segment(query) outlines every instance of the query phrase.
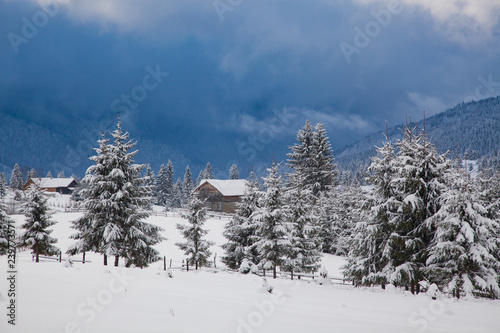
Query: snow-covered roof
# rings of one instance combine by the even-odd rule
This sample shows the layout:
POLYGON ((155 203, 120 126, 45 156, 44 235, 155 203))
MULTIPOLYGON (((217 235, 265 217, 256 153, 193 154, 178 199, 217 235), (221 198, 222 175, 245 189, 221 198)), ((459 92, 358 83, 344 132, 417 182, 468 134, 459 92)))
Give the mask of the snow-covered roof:
POLYGON ((75 180, 72 178, 35 178, 31 179, 38 187, 43 188, 52 188, 67 187, 75 180))
POLYGON ((245 192, 245 188, 247 181, 243 179, 229 180, 205 179, 200 181, 200 185, 194 190, 196 191, 206 183, 211 185, 215 188, 224 196, 243 196, 245 192))

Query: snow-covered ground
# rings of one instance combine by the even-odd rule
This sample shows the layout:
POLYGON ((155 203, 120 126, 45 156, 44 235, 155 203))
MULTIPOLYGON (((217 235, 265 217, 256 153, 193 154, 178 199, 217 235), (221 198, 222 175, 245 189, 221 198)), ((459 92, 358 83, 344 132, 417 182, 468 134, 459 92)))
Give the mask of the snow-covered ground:
MULTIPOLYGON (((433 300, 425 294, 415 295, 399 290, 372 288, 355 288, 345 285, 319 285, 313 282, 281 279, 266 281, 273 289, 272 294, 268 292, 269 286, 263 287, 263 280, 255 275, 246 275, 206 269, 197 272, 173 270, 171 279, 163 269, 163 262, 157 263, 146 269, 103 267, 102 256, 90 254, 86 256, 91 263, 74 263, 73 268, 54 261, 32 262, 30 252, 20 252, 17 269, 16 327, 9 325, 6 306, 8 283, 6 278, 0 279, 1 306, 0 332, 49 332, 53 333, 72 332, 265 332, 500 332, 500 301, 469 299, 457 300, 445 297, 433 300)), ((166 240, 156 248, 177 266, 185 256, 174 244, 183 240, 174 224, 184 222, 181 218, 170 213, 168 218, 164 216, 151 216, 148 221, 163 227, 166 240)), ((57 222, 52 235, 59 240, 58 245, 64 252, 73 241, 67 237, 74 232, 68 222, 79 217, 80 213, 57 213, 53 216, 57 222)), ((217 268, 223 267, 219 260, 223 252, 219 246, 225 241, 222 235, 225 219, 210 219, 205 225, 210 231, 206 238, 217 243, 211 250, 217 254, 217 268)), ((322 262, 331 276, 340 276, 339 268, 344 263, 342 258, 326 254, 322 262)), ((0 267, 7 267, 6 256, 0 258, 0 267)), ((14 216, 17 224, 22 222, 24 216, 14 216)))

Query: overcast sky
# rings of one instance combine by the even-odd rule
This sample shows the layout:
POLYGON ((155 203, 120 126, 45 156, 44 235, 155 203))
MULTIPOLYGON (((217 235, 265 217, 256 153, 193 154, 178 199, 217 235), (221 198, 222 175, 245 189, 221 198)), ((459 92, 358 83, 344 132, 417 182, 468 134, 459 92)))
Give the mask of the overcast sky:
POLYGON ((496 0, 307 0, 61 0, 57 2, 38 0, 0 0, 0 111, 56 128, 86 118, 97 121, 121 110, 128 128, 135 137, 163 138, 173 146, 178 141, 195 141, 205 137, 244 138, 260 135, 264 145, 274 139, 264 137, 263 127, 275 132, 267 135, 292 138, 307 119, 324 122, 336 150, 370 133, 383 129, 386 119, 391 126, 404 122, 406 115, 420 120, 424 108, 429 116, 463 101, 500 94, 500 1, 496 0))

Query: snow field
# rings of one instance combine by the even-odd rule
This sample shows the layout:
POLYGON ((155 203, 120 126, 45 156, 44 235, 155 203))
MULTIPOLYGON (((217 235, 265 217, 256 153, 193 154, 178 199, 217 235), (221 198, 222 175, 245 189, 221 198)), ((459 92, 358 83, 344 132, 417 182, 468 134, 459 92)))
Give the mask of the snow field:
MULTIPOLYGON (((43 260, 38 264, 32 262, 30 252, 20 252, 18 259, 17 304, 17 323, 15 327, 7 324, 5 303, 0 301, 0 332, 38 332, 42 333, 81 332, 245 332, 442 332, 498 332, 500 328, 500 301, 442 298, 434 301, 424 294, 415 296, 401 290, 373 288, 356 288, 340 285, 322 286, 305 281, 277 279, 267 279, 267 283, 273 287, 273 294, 268 293, 261 278, 254 275, 244 275, 220 271, 216 274, 208 270, 184 272, 172 270, 173 278, 168 278, 161 261, 145 269, 102 266, 102 255, 88 254, 87 259, 93 263, 76 263, 68 269, 58 262, 43 260)), ((179 217, 150 216, 148 222, 162 226, 165 230, 162 234, 169 239, 156 246, 161 254, 173 259, 174 265, 183 259, 184 255, 174 244, 182 240, 175 223, 186 223, 179 217)), ((68 236, 74 232, 68 222, 79 217, 79 213, 57 213, 52 217, 58 222, 53 228, 52 236, 60 240, 57 244, 64 252, 73 242, 68 236)), ((211 219, 204 225, 210 231, 206 238, 217 243, 212 248, 219 260, 224 253, 219 246, 225 242, 222 232, 226 220, 211 219)), ((344 259, 325 254, 323 261, 330 276, 340 276, 338 270, 344 259)), ((8 281, 4 277, 0 281, 0 292, 4 297, 8 281)), ((0 260, 0 267, 6 267, 7 260, 4 255, 0 260)), ((24 216, 14 216, 17 226, 23 221, 24 216)))

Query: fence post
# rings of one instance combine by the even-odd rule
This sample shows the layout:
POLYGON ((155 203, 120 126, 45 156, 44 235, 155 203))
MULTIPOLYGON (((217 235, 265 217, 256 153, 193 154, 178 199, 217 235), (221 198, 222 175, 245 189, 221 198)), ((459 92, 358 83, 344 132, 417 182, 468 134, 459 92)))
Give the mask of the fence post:
POLYGON ((164 256, 164 271, 166 271, 166 256, 164 256))
POLYGON ((189 271, 189 261, 187 258, 186 263, 186 267, 188 273, 189 271))
POLYGON ((60 251, 59 254, 59 262, 62 262, 62 251, 60 251))
POLYGON ((83 255, 82 264, 85 264, 85 258, 86 254, 84 250, 83 255))
POLYGON ((170 259, 169 269, 170 268, 172 267, 172 259, 170 259))

